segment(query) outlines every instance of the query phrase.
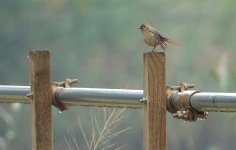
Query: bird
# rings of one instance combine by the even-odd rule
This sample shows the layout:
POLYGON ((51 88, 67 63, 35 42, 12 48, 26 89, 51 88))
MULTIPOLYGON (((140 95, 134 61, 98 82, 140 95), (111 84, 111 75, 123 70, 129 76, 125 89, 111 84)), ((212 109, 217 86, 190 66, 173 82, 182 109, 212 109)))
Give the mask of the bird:
POLYGON ((142 37, 145 43, 150 46, 154 46, 152 52, 154 52, 154 51, 156 47, 156 46, 160 45, 160 47, 161 47, 163 51, 165 51, 167 46, 167 43, 169 43, 173 45, 180 45, 180 44, 168 38, 167 38, 160 34, 160 32, 155 28, 148 23, 144 23, 137 29, 140 29, 142 34, 142 37))

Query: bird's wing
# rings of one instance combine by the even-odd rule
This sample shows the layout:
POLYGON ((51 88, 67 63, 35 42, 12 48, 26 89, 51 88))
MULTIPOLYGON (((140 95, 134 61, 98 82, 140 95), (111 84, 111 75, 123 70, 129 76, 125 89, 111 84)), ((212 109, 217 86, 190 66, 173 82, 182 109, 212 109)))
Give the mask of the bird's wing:
POLYGON ((153 30, 153 34, 154 36, 158 41, 162 49, 165 50, 167 46, 167 45, 164 40, 165 39, 157 30, 153 30))

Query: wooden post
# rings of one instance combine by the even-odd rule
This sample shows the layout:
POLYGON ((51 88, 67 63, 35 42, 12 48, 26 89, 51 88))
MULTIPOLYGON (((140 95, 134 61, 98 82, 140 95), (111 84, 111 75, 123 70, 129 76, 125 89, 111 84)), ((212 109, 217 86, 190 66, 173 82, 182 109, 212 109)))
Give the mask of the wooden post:
POLYGON ((144 56, 144 95, 147 99, 147 103, 144 108, 144 150, 166 150, 166 88, 165 65, 165 53, 161 52, 156 53, 150 52, 148 53, 144 53, 143 58, 144 56))
POLYGON ((33 99, 31 104, 32 108, 32 150, 51 150, 53 149, 52 142, 52 120, 51 105, 52 95, 50 81, 50 55, 49 51, 30 51, 29 56, 30 71, 31 83, 31 91, 33 95, 33 99))

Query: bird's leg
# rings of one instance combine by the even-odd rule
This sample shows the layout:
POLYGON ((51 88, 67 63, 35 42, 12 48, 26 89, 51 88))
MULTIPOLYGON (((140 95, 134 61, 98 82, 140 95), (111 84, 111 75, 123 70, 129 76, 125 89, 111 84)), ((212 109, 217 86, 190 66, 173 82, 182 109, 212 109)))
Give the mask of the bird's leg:
POLYGON ((154 52, 155 47, 156 49, 156 44, 153 48, 152 52, 154 52))

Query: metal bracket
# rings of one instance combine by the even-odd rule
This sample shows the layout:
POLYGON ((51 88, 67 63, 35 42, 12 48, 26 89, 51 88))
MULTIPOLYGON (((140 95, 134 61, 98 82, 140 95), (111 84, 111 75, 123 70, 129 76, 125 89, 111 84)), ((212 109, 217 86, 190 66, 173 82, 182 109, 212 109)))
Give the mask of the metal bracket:
POLYGON ((68 105, 61 102, 57 100, 56 100, 55 96, 55 92, 56 92, 58 88, 65 87, 63 88, 68 88, 73 84, 78 82, 78 80, 76 79, 72 79, 66 78, 64 81, 60 82, 52 82, 51 85, 52 93, 53 97, 52 98, 52 104, 56 107, 61 111, 67 110, 69 107, 68 105))
POLYGON ((145 98, 144 96, 141 100, 140 98, 140 102, 146 104, 148 99, 146 95, 145 98))
POLYGON ((27 94, 26 93, 26 97, 31 98, 29 99, 33 99, 33 93, 31 92, 27 94))
POLYGON ((187 89, 194 88, 194 84, 181 83, 179 86, 167 86, 167 110, 172 114, 174 118, 181 119, 188 122, 200 120, 206 119, 208 116, 208 112, 201 112, 197 111, 191 107, 190 100, 191 96, 200 91, 191 91, 187 89), (179 100, 177 104, 174 106, 171 105, 170 99, 173 94, 177 94, 179 100))

